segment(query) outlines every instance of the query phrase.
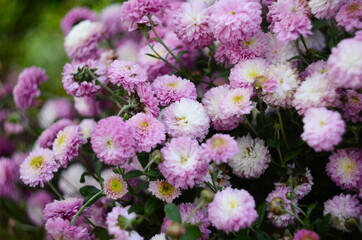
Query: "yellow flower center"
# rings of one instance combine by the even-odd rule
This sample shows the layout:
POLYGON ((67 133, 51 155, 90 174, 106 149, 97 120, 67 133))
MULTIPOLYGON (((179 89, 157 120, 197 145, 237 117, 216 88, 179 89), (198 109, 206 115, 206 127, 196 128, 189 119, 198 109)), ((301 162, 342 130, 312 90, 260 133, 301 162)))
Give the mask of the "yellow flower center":
POLYGON ((238 205, 237 201, 234 199, 229 199, 227 203, 228 207, 232 209, 236 208, 238 205))
POLYGON ((40 168, 43 162, 43 158, 42 156, 38 156, 33 158, 32 157, 30 164, 33 169, 37 169, 40 168))
POLYGON ((122 191, 124 187, 122 182, 120 180, 116 179, 112 179, 109 184, 111 189, 116 192, 120 192, 122 191))
POLYGON ((149 126, 150 125, 146 122, 142 121, 140 124, 141 127, 145 128, 149 126))
POLYGON ((188 158, 188 156, 186 156, 186 157, 182 155, 181 158, 181 162, 182 164, 186 162, 187 162, 188 158))
POLYGON ((179 117, 181 118, 177 117, 176 116, 177 121, 182 121, 185 123, 186 125, 188 122, 189 121, 183 121, 184 120, 187 118, 185 117, 179 117))
POLYGON ((359 11, 359 4, 357 3, 353 3, 355 4, 351 4, 348 9, 347 11, 351 13, 359 11))
POLYGON ((325 125, 326 123, 324 121, 320 121, 320 125, 325 125))
POLYGON ((254 39, 250 38, 249 40, 244 42, 245 43, 245 47, 248 47, 254 43, 254 39))
POLYGON ((221 138, 218 138, 214 139, 212 143, 211 148, 214 149, 218 148, 224 145, 225 143, 225 141, 221 138))
POLYGON ((231 15, 235 15, 236 13, 233 11, 231 11, 231 15))
POLYGON ((170 82, 172 83, 168 83, 167 86, 176 88, 177 86, 178 88, 178 83, 176 82, 170 82))
POLYGON ((239 103, 245 98, 243 96, 234 96, 233 98, 233 102, 235 103, 239 103))
POLYGON ((343 169, 343 170, 347 175, 351 176, 351 174, 355 172, 357 170, 357 166, 355 162, 351 161, 353 160, 349 158, 346 158, 342 160, 340 164, 341 169, 343 169))
POLYGON ((59 137, 57 145, 60 146, 65 142, 65 134, 64 134, 59 137))
POLYGON ((160 194, 163 195, 170 195, 173 191, 174 187, 169 184, 170 183, 164 182, 160 185, 159 190, 160 194))
POLYGON ((111 138, 107 138, 106 141, 106 146, 108 149, 113 148, 113 144, 114 144, 112 139, 111 138))

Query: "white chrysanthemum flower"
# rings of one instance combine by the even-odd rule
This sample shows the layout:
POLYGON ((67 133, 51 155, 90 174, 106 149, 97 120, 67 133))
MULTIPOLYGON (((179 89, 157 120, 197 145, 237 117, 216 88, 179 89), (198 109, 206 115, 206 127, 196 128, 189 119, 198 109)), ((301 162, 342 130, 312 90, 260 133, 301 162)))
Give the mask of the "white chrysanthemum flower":
POLYGON ((341 5, 345 3, 345 0, 310 0, 308 3, 309 6, 313 15, 317 18, 322 19, 330 19, 335 16, 335 15, 341 6, 341 5))
POLYGON ((253 104, 251 100, 251 95, 252 97, 253 91, 249 88, 236 88, 228 91, 223 99, 220 103, 219 105, 221 112, 227 116, 232 116, 236 115, 236 116, 240 117, 245 114, 249 114, 253 108, 253 104))
POLYGON ((286 64, 278 63, 280 64, 271 65, 268 70, 268 75, 273 77, 276 81, 276 87, 273 93, 267 93, 264 97, 264 101, 270 105, 279 107, 284 108, 289 108, 292 103, 294 93, 298 87, 300 83, 300 79, 299 79, 297 71, 290 64, 284 63, 286 64))
POLYGON ((285 43, 281 41, 279 41, 270 31, 268 34, 267 32, 268 40, 268 45, 266 49, 265 56, 265 57, 269 62, 273 64, 280 63, 287 63, 289 59, 290 59, 298 54, 294 45, 292 42, 285 43))
MULTIPOLYGON (((312 35, 308 35, 308 36, 305 40, 306 45, 308 49, 313 49, 316 51, 322 51, 325 47, 326 49, 326 39, 323 33, 317 30, 315 31, 314 31, 312 35)), ((304 54, 305 52, 305 48, 301 46, 300 47, 301 50, 304 54)))
POLYGON ((166 236, 165 233, 161 233, 159 234, 158 234, 152 237, 150 240, 166 240, 166 236))
POLYGON ((187 136, 193 138, 197 138, 200 140, 204 139, 204 138, 208 132, 209 126, 209 118, 204 107, 199 102, 190 99, 182 98, 181 100, 174 103, 169 106, 165 110, 163 117, 163 121, 165 124, 168 135, 169 134, 173 137, 178 137, 187 136))
POLYGON ((299 114, 304 114, 306 110, 312 107, 316 108, 321 107, 327 107, 333 104, 337 97, 336 87, 328 77, 326 74, 322 74, 316 71, 312 76, 308 77, 299 87, 294 95, 294 99, 292 103, 294 108, 295 107, 299 114))
POLYGON ((81 131, 83 135, 86 139, 89 139, 92 134, 97 123, 95 120, 91 119, 84 119, 80 122, 79 126, 81 127, 81 131))
POLYGON ((237 155, 233 159, 229 160, 229 165, 232 169, 234 174, 241 177, 249 179, 252 178, 259 178, 264 172, 268 167, 271 160, 270 155, 268 149, 265 145, 265 141, 261 139, 257 138, 253 139, 249 134, 236 140, 238 144, 239 151, 237 155))

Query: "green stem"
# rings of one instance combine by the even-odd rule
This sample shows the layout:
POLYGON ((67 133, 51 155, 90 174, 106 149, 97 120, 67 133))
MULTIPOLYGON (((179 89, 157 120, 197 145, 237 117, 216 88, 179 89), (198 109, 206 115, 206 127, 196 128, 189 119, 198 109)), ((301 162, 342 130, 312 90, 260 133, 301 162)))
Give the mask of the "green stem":
POLYGON ((256 130, 252 125, 247 118, 247 116, 244 116, 244 121, 249 127, 258 138, 259 136, 259 135, 256 130))
POLYGON ((212 183, 215 190, 217 191, 216 180, 216 163, 217 162, 213 161, 213 170, 211 178, 212 176, 212 183))
POLYGON ((99 181, 99 179, 90 169, 83 158, 82 159, 81 155, 79 155, 79 158, 82 164, 86 169, 89 175, 93 177, 96 181, 99 181))
POLYGON ((183 220, 183 223, 187 223, 191 218, 201 207, 205 205, 205 202, 202 200, 190 214, 185 220, 184 222, 183 220))
POLYGON ((308 49, 308 48, 305 41, 304 37, 301 35, 300 36, 300 37, 302 41, 304 47, 307 53, 308 49))
POLYGON ((280 124, 281 128, 282 136, 287 147, 287 149, 289 149, 289 145, 287 140, 286 137, 284 129, 284 127, 281 115, 279 108, 276 109, 280 124))
POLYGON ((125 104, 119 112, 118 112, 117 116, 120 116, 129 109, 134 107, 136 105, 134 105, 130 103, 131 104, 126 105, 125 104))
POLYGON ((296 209, 305 216, 306 216, 306 214, 301 208, 296 205, 298 204, 296 204, 292 201, 291 203, 294 207, 296 209))
POLYGON ((298 220, 303 226, 305 229, 305 225, 303 221, 295 214, 284 208, 284 211, 292 216, 298 220))
POLYGON ((258 103, 260 110, 260 114, 262 122, 265 123, 265 115, 263 107, 263 102, 261 92, 261 90, 258 90, 258 103))
POLYGON ((147 169, 157 160, 155 158, 150 161, 149 162, 145 167, 144 170, 144 172, 149 170, 147 169))
POLYGON ((48 183, 49 185, 57 196, 58 196, 59 199, 64 200, 64 199, 63 197, 60 193, 55 187, 50 180, 48 183))
POLYGON ((299 47, 299 45, 297 41, 298 40, 294 40, 294 44, 299 55, 302 59, 305 64, 309 65, 308 61, 306 60, 304 56, 299 47))
POLYGON ((72 219, 71 221, 71 225, 73 225, 76 219, 81 213, 85 208, 86 207, 94 200, 102 194, 103 194, 103 190, 100 191, 96 194, 91 197, 93 198, 91 198, 83 205, 72 219))

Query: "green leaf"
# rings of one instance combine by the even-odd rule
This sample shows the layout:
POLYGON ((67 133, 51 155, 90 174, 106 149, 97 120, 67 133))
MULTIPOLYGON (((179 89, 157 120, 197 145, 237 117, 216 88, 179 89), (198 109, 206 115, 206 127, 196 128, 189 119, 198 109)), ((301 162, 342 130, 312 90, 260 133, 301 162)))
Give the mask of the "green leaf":
MULTIPOLYGON (((84 202, 83 201, 84 205, 86 203, 96 194, 101 190, 98 190, 98 191, 94 193, 94 192, 91 193, 86 196, 85 195, 84 202)), ((91 201, 88 205, 88 207, 95 203, 97 200, 106 195, 103 194, 101 194, 99 195, 91 201)))
POLYGON ((83 172, 81 176, 79 181, 81 182, 79 183, 84 183, 85 181, 85 176, 89 175, 88 172, 84 171, 86 172, 83 172))
POLYGON ((93 186, 87 186, 89 185, 85 186, 81 188, 80 189, 79 191, 82 196, 84 196, 84 197, 89 195, 90 194, 94 195, 94 194, 99 192, 100 190, 93 186))
POLYGON ((258 231, 256 235, 256 239, 259 240, 271 240, 271 239, 267 233, 263 231, 258 231))
POLYGON ((134 189, 137 190, 148 189, 149 185, 149 183, 147 182, 142 182, 134 189))
POLYGON ((325 20, 314 20, 313 23, 312 31, 314 31, 320 29, 320 28, 328 26, 328 22, 325 20))
POLYGON ((284 162, 286 162, 296 157, 296 155, 297 157, 300 151, 298 150, 293 150, 288 152, 287 152, 284 157, 284 162))
POLYGON ((196 226, 191 224, 185 224, 185 230, 186 230, 185 234, 180 237, 179 240, 195 240, 199 239, 202 235, 201 231, 200 231, 199 227, 196 226))
POLYGON ((112 171, 116 174, 120 175, 124 175, 124 173, 125 169, 123 168, 113 168, 112 171))
POLYGON ((153 177, 157 177, 161 176, 160 172, 156 171, 149 171, 145 173, 145 175, 153 177))
POLYGON ((140 152, 142 153, 137 153, 138 160, 141 164, 143 168, 147 165, 150 160, 150 154, 145 152, 140 152))
POLYGON ((276 148, 282 145, 283 141, 283 140, 275 138, 271 138, 273 139, 268 139, 267 141, 267 145, 271 147, 276 148))
POLYGON ((145 55, 149 56, 156 59, 159 59, 159 57, 152 54, 146 53, 145 55))
POLYGON ((153 197, 152 197, 148 199, 145 205, 144 212, 145 216, 147 217, 151 215, 153 213, 157 206, 157 199, 153 197))
POLYGON ((164 208, 165 213, 167 217, 171 220, 175 222, 181 223, 182 220, 181 217, 179 210, 175 204, 171 203, 169 204, 167 204, 164 208))
POLYGON ((108 233, 108 230, 102 227, 96 226, 93 231, 97 237, 97 239, 108 240, 112 239, 111 238, 108 233))
POLYGON ((320 219, 316 219, 318 220, 314 223, 317 225, 316 230, 317 228, 317 232, 321 238, 325 236, 326 232, 327 233, 331 226, 330 223, 331 214, 329 212, 322 220, 320 219))
POLYGON ((300 138, 298 138, 290 144, 291 149, 292 148, 296 148, 300 147, 306 143, 300 138))
POLYGON ((100 177, 101 173, 102 169, 103 171, 104 165, 103 163, 99 161, 100 160, 94 157, 92 160, 95 172, 98 177, 100 177))
POLYGON ((139 204, 132 204, 128 211, 130 213, 134 212, 135 213, 141 215, 143 215, 144 210, 144 206, 139 204))
POLYGON ((258 214, 258 218, 255 223, 255 226, 256 230, 259 230, 262 224, 264 216, 265 216, 266 204, 265 202, 263 203, 259 205, 258 204, 257 210, 258 214))
POLYGON ((189 51, 180 51, 179 53, 178 51, 177 58, 177 59, 181 59, 182 55, 188 52, 189 51))
POLYGON ((133 179, 139 177, 143 175, 143 172, 138 170, 133 170, 131 171, 130 171, 124 174, 123 177, 124 180, 128 180, 133 179))

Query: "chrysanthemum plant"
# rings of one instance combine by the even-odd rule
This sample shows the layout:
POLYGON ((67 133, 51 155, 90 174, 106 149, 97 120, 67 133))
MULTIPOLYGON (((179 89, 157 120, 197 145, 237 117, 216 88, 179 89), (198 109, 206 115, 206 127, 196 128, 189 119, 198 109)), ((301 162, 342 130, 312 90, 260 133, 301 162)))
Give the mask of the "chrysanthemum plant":
POLYGON ((8 81, 2 84, 0 119, 2 126, 0 142, 0 239, 123 239, 184 240, 215 239, 360 239, 362 231, 362 157, 361 140, 362 64, 361 1, 280 0, 276 1, 236 0, 199 1, 129 0, 121 4, 112 4, 98 13, 84 7, 71 10, 64 18, 61 25, 65 36, 65 50, 70 59, 62 74, 62 83, 69 98, 52 98, 39 88, 48 78, 44 70, 37 67, 26 68, 20 75, 14 89, 8 81))

